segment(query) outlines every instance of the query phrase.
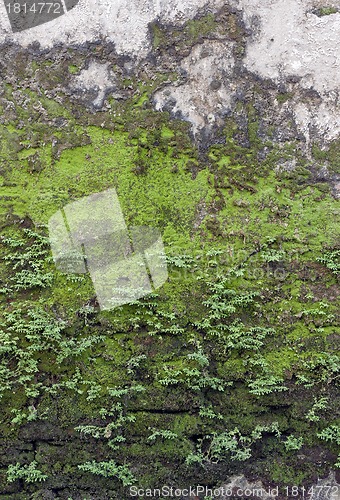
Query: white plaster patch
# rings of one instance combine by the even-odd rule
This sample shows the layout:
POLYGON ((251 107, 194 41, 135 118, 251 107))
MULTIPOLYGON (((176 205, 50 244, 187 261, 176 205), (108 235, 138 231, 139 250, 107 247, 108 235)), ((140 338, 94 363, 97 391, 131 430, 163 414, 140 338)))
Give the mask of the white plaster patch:
POLYGON ((172 113, 180 112, 183 117, 193 125, 194 135, 204 127, 211 125, 220 120, 220 113, 226 112, 229 108, 231 99, 230 79, 234 64, 232 53, 232 43, 226 42, 207 41, 194 47, 189 56, 182 60, 181 68, 187 72, 187 82, 181 86, 171 85, 155 94, 156 109, 161 110, 173 103, 172 113))
POLYGON ((301 88, 315 90, 320 94, 324 101, 321 106, 309 106, 299 103, 295 105, 295 113, 300 131, 305 135, 308 143, 310 139, 309 132, 312 126, 324 140, 332 140, 340 135, 340 110, 337 103, 340 86, 340 54, 338 48, 338 41, 340 37, 340 13, 319 17, 311 12, 321 5, 317 0, 239 0, 238 6, 243 9, 245 22, 251 28, 255 17, 260 20, 260 25, 256 39, 248 43, 244 62, 247 69, 263 77, 281 82, 290 76, 299 76, 301 88))
POLYGON ((131 54, 139 56, 146 55, 150 47, 148 24, 158 17, 165 22, 182 22, 195 16, 200 8, 209 3, 210 7, 215 7, 223 5, 223 0, 193 0, 174 0, 170 2, 163 0, 80 0, 77 6, 66 14, 54 20, 22 32, 13 34, 11 30, 4 3, 0 1, 0 42, 14 41, 25 47, 35 41, 39 41, 42 47, 51 47, 60 42, 68 44, 79 44, 89 41, 97 40, 102 37, 114 42, 118 53, 131 54))
POLYGON ((84 91, 93 89, 97 92, 97 96, 93 102, 93 105, 97 107, 101 107, 104 100, 106 91, 115 87, 114 82, 114 77, 108 68, 109 64, 101 64, 95 61, 92 61, 87 69, 82 70, 80 74, 75 77, 72 83, 72 87, 75 89, 80 89, 84 91))
POLYGON ((335 104, 335 102, 325 100, 319 105, 308 104, 300 102, 294 105, 294 110, 295 120, 299 131, 305 136, 307 148, 309 146, 311 138, 311 130, 314 136, 322 137, 327 142, 337 139, 340 135, 340 107, 335 104))
POLYGON ((301 85, 306 88, 312 87, 320 93, 339 88, 340 82, 340 60, 338 46, 338 42, 340 35, 340 14, 319 17, 311 13, 314 3, 309 0, 240 0, 240 4, 244 9, 244 16, 249 25, 254 14, 260 18, 260 32, 256 40, 248 44, 245 62, 248 69, 257 73, 264 77, 278 80, 291 75, 302 76, 301 85))

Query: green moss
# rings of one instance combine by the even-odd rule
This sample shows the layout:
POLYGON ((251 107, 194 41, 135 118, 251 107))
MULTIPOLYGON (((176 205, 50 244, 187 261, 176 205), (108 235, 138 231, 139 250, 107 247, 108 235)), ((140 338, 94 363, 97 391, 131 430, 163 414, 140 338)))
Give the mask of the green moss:
POLYGON ((338 12, 338 9, 334 7, 320 7, 316 12, 316 14, 320 17, 326 16, 334 14, 338 12))
POLYGON ((72 64, 68 66, 69 73, 73 74, 77 74, 79 72, 79 68, 75 65, 72 64))
POLYGON ((171 43, 178 47, 190 46, 217 30, 218 24, 212 14, 208 14, 208 15, 192 20, 187 21, 181 29, 175 28, 170 31, 164 27, 157 23, 151 23, 151 31, 154 49, 160 49, 165 50, 171 43))
POLYGON ((270 471, 273 482, 283 484, 287 489, 283 488, 289 495, 292 491, 292 485, 296 485, 298 486, 302 484, 304 480, 308 478, 308 473, 302 471, 298 468, 290 465, 288 461, 284 463, 280 460, 276 460, 271 463, 270 467, 270 471))
POLYGON ((281 104, 282 104, 289 100, 293 97, 293 94, 288 92, 284 93, 279 93, 277 96, 277 101, 281 104))
MULTIPOLYGON (((29 225, 45 236, 48 220, 57 210, 79 198, 114 187, 117 191, 127 225, 146 225, 160 228, 168 259, 169 280, 155 293, 112 311, 99 311, 95 301, 95 291, 89 276, 66 275, 57 271, 48 253, 36 260, 29 286, 1 293, 1 335, 15 334, 15 350, 1 355, 9 337, 0 349, 1 368, 12 368, 0 374, 4 396, 0 434, 15 438, 22 424, 11 425, 13 410, 35 416, 43 429, 45 420, 73 434, 65 457, 38 443, 37 458, 51 474, 79 485, 79 480, 102 487, 101 480, 77 469, 79 462, 116 460, 118 464, 131 463, 140 485, 162 484, 175 477, 181 485, 192 479, 194 485, 201 469, 184 465, 186 460, 203 438, 203 456, 216 484, 221 484, 231 460, 227 453, 220 458, 222 465, 209 463, 211 436, 238 428, 249 440, 257 425, 270 425, 277 421, 282 434, 303 436, 308 446, 320 446, 317 426, 312 428, 303 410, 312 406, 316 392, 330 393, 331 406, 322 414, 324 428, 337 418, 339 403, 335 390, 340 365, 336 352, 337 310, 337 275, 338 209, 335 201, 322 185, 316 185, 310 168, 294 143, 281 148, 261 139, 261 118, 251 103, 245 110, 249 147, 240 146, 236 140, 240 131, 232 120, 226 120, 225 143, 212 146, 205 156, 191 144, 188 125, 151 110, 150 97, 166 78, 174 79, 176 75, 155 75, 155 79, 139 83, 133 76, 121 84, 134 90, 126 100, 110 100, 111 110, 93 114, 61 95, 56 101, 31 91, 22 91, 28 107, 21 107, 13 96, 13 86, 4 85, 4 97, 14 103, 15 113, 1 128, 2 171, 0 212, 3 235, 18 239, 26 237, 23 228, 29 225), (9 328, 4 311, 16 314, 21 307, 25 317, 9 328), (53 278, 46 289, 34 281, 41 269, 53 278), (41 317, 31 318, 29 312, 37 309, 49 316, 48 328, 42 328, 41 317), (290 172, 276 167, 294 158, 297 168, 290 172), (55 320, 66 322, 56 337, 55 320), (85 428, 80 442, 73 428, 85 428), (29 359, 27 374, 20 358, 29 359), (264 146, 269 154, 260 160, 264 146), (147 439, 154 432, 159 432, 154 440, 147 439), (62 117, 64 130, 57 124, 62 117), (46 451, 53 459, 45 461, 46 451)), ((288 484, 305 482, 316 470, 285 464, 297 458, 283 446, 285 437, 265 435, 253 448, 254 457, 244 465, 251 468, 260 456, 266 480, 288 484)), ((180 51, 217 31, 216 19, 210 15, 188 22, 180 33, 154 25, 154 45, 162 50, 174 41, 180 51)), ((32 239, 16 249, 0 240, 0 278, 3 289, 17 279, 12 263, 23 259, 23 267, 32 270, 32 263, 22 257, 34 243, 32 239)), ((314 156, 335 166, 338 146, 334 143, 327 152, 314 147, 314 156)), ((70 51, 66 69, 82 67, 82 60, 70 51)), ((243 464, 232 464, 241 471, 243 464)), ((228 14, 228 29, 233 24, 228 14)))
POLYGON ((340 151, 340 141, 336 140, 333 140, 328 147, 321 147, 315 143, 312 145, 312 149, 313 157, 320 162, 325 163, 331 171, 335 173, 339 173, 340 171, 339 155, 340 151))

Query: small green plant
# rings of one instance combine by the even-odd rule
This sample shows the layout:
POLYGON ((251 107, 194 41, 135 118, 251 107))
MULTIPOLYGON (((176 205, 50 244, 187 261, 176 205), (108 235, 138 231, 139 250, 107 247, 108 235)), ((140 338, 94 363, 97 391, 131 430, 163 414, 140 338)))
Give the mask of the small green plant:
POLYGON ((318 323, 322 322, 322 326, 332 323, 335 317, 333 314, 329 312, 330 305, 326 302, 322 301, 316 304, 315 304, 313 308, 303 309, 299 314, 302 316, 306 317, 306 319, 313 322, 317 321, 318 323))
POLYGON ((328 6, 330 7, 322 7, 320 8, 315 12, 317 16, 321 17, 330 15, 334 14, 338 12, 338 9, 334 7, 328 6))
POLYGON ((241 434, 240 430, 236 427, 232 430, 219 433, 215 432, 211 435, 207 435, 198 440, 198 445, 195 453, 190 453, 185 460, 188 465, 201 464, 205 462, 217 463, 224 459, 230 457, 231 460, 242 461, 248 460, 252 456, 251 446, 257 441, 261 440, 263 433, 273 433, 279 438, 281 434, 277 422, 274 422, 270 425, 257 425, 250 434, 246 436, 241 434), (204 443, 204 452, 203 450, 204 443))
POLYGON ((202 465, 204 461, 204 457, 203 453, 199 452, 195 452, 197 453, 190 453, 186 458, 185 463, 190 466, 191 465, 202 465))
POLYGON ((37 467, 38 463, 34 461, 27 465, 22 465, 18 462, 14 465, 9 465, 7 471, 7 482, 13 482, 18 479, 23 479, 25 482, 30 483, 45 481, 48 477, 47 475, 42 473, 37 467))
POLYGON ((89 472, 93 474, 102 476, 107 478, 114 477, 118 479, 122 482, 123 486, 129 486, 133 484, 136 480, 131 471, 130 470, 128 465, 117 465, 114 460, 110 460, 106 462, 99 462, 93 461, 78 465, 78 468, 83 471, 89 472))
POLYGON ((219 413, 215 413, 211 405, 206 407, 201 407, 199 412, 199 416, 201 417, 205 417, 209 419, 214 419, 223 420, 223 415, 222 415, 219 413))
POLYGON ((317 415, 317 411, 327 409, 328 405, 328 398, 326 397, 322 397, 318 398, 314 397, 314 403, 311 409, 307 412, 306 417, 307 420, 311 422, 317 422, 321 419, 319 415, 317 415))
POLYGON ((16 424, 20 425, 24 422, 28 422, 38 420, 43 420, 47 418, 47 416, 49 408, 46 409, 43 413, 39 412, 37 408, 33 405, 30 405, 27 409, 27 411, 16 409, 15 408, 10 411, 15 415, 13 419, 11 421, 12 424, 16 424))
POLYGON ((274 375, 268 373, 263 375, 263 376, 249 382, 248 385, 250 393, 255 395, 260 396, 274 392, 288 391, 288 388, 283 385, 284 380, 281 378, 274 375))
POLYGON ((175 267, 185 269, 189 269, 193 266, 194 262, 193 256, 189 255, 183 254, 181 255, 167 255, 166 258, 166 263, 175 267))
POLYGON ((340 446, 340 426, 338 425, 332 425, 328 427, 327 427, 317 434, 318 437, 323 440, 333 442, 340 446))
POLYGON ((107 392, 110 399, 110 404, 108 408, 103 407, 98 411, 103 422, 101 425, 94 425, 90 424, 77 426, 74 430, 81 432, 83 435, 90 436, 96 439, 107 439, 108 447, 112 450, 117 450, 126 440, 124 433, 127 424, 135 421, 136 419, 134 415, 128 412, 126 406, 130 398, 135 394, 141 393, 146 389, 142 386, 137 384, 129 387, 119 387, 107 388, 107 392))
POLYGON ((137 356, 130 358, 130 359, 127 363, 127 372, 132 375, 139 368, 141 363, 147 359, 147 356, 143 354, 137 356))
POLYGON ((275 374, 272 373, 271 368, 269 364, 265 358, 261 355, 257 355, 246 360, 244 362, 245 365, 250 367, 253 372, 253 376, 248 378, 248 384, 249 392, 255 395, 260 396, 274 392, 279 392, 286 391, 289 389, 283 385, 284 379, 275 374))
POLYGON ((246 328, 244 324, 239 320, 235 320, 232 324, 227 326, 227 330, 228 334, 225 340, 225 349, 227 350, 234 349, 240 351, 257 351, 263 346, 265 338, 272 336, 275 332, 272 328, 254 327, 246 328))
POLYGON ((285 449, 288 451, 298 450, 302 447, 303 443, 303 438, 301 437, 296 438, 295 436, 291 435, 289 436, 288 436, 284 443, 285 449))
POLYGON ((66 333, 67 322, 56 318, 45 310, 37 303, 22 302, 10 312, 3 313, 4 320, 0 323, 0 399, 5 391, 22 386, 27 396, 36 397, 43 390, 52 392, 63 386, 77 391, 82 390, 78 387, 84 382, 77 367, 73 376, 69 376, 67 381, 57 384, 44 386, 41 382, 36 383, 36 375, 40 370, 39 360, 46 352, 51 360, 52 356, 56 363, 60 365, 69 358, 79 356, 94 345, 102 341, 104 337, 99 335, 84 335, 78 338, 71 337, 66 333))
MULTIPOLYGON (((317 436, 321 439, 335 444, 340 447, 340 426, 338 425, 332 425, 328 427, 327 427, 317 434, 317 436)), ((335 466, 340 469, 340 453, 339 453, 335 466)))
POLYGON ((324 253, 321 257, 317 258, 317 261, 322 263, 323 264, 336 276, 338 276, 340 272, 340 250, 336 249, 337 250, 331 250, 324 253))
POLYGON ((38 287, 39 288, 46 288, 52 286, 53 274, 47 271, 47 267, 52 259, 50 255, 50 245, 47 237, 30 229, 23 229, 22 237, 3 237, 0 241, 8 250, 7 254, 2 258, 6 263, 11 274, 7 282, 0 291, 2 293, 11 293, 38 287))
POLYGON ((68 66, 68 69, 71 74, 75 74, 79 72, 79 70, 78 66, 74 65, 73 66, 72 64, 68 66))
POLYGON ((325 352, 321 352, 312 357, 312 358, 305 361, 301 364, 301 368, 305 373, 297 373, 298 382, 301 383, 307 387, 311 387, 316 384, 322 382, 326 382, 329 384, 338 378, 340 373, 340 356, 336 354, 325 352))
POLYGON ((261 257, 263 261, 268 263, 271 262, 279 262, 283 260, 285 256, 285 252, 281 250, 269 249, 267 250, 266 250, 261 253, 261 257))
POLYGON ((165 365, 163 368, 163 376, 158 377, 159 383, 164 386, 175 385, 182 383, 190 389, 194 391, 201 391, 204 387, 209 387, 215 390, 223 392, 226 386, 232 383, 227 383, 220 378, 209 375, 207 371, 194 368, 185 367, 180 369, 173 369, 165 365))
POLYGON ((229 280, 223 276, 217 278, 217 282, 208 282, 209 294, 208 299, 203 302, 207 309, 207 313, 202 321, 194 324, 195 327, 205 332, 210 336, 214 338, 224 338, 228 325, 227 320, 235 321, 234 315, 239 312, 247 308, 250 308, 258 294, 257 292, 247 291, 245 292, 233 290, 230 286, 229 280))
POLYGON ((148 429, 153 431, 151 435, 146 439, 149 441, 154 441, 158 438, 169 440, 173 440, 179 437, 178 436, 177 434, 169 430, 160 429, 158 430, 154 428, 150 428, 148 429))

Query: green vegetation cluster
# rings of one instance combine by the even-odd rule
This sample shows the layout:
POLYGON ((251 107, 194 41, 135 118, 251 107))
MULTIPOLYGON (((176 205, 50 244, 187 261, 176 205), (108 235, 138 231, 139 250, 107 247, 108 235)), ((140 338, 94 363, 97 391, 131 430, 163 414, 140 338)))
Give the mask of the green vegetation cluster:
MULTIPOLYGON (((127 498, 126 488, 133 483, 145 488, 175 481, 178 486, 212 481, 217 485, 226 480, 226 471, 248 472, 277 483, 300 484, 339 465, 340 430, 338 297, 339 251, 339 209, 326 184, 315 184, 308 163, 294 142, 284 147, 259 139, 259 118, 250 102, 248 112, 248 148, 237 143, 237 125, 228 119, 222 142, 203 153, 192 144, 188 125, 152 110, 149 100, 165 78, 157 74, 151 82, 121 81, 122 86, 134 88, 131 96, 123 101, 110 99, 110 109, 95 114, 64 95, 47 98, 46 93, 3 83, 0 105, 13 111, 1 122, 0 283, 0 440, 0 490, 4 498, 41 498, 46 488, 81 495, 94 491, 112 498, 127 498), (162 231, 170 277, 163 287, 145 298, 110 311, 99 311, 90 276, 63 274, 53 266, 46 227, 50 216, 69 202, 112 187, 116 188, 128 226, 151 225, 162 231), (292 171, 276 168, 280 163, 297 158, 297 167, 292 171), (265 147, 268 155, 260 161, 259 152, 265 147)), ((39 83, 49 89, 61 75, 60 63, 46 61, 50 79, 39 83)), ((64 68, 71 77, 83 63, 71 51, 64 68)), ((28 60, 17 71, 31 71, 31 78, 47 73, 28 60)), ((208 17, 201 26, 214 29, 214 20, 208 17)), ((196 32, 190 24, 186 28, 195 41, 196 32)))

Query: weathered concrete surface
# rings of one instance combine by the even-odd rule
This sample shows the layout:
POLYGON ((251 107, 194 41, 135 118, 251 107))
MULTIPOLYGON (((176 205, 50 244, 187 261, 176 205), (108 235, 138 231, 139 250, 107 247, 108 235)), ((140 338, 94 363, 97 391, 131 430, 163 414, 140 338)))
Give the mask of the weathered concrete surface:
POLYGON ((340 84, 338 43, 340 32, 340 13, 318 17, 313 11, 317 6, 317 2, 310 0, 268 0, 264 1, 256 0, 240 0, 239 5, 243 10, 245 21, 249 27, 257 27, 257 32, 247 47, 245 62, 246 67, 266 78, 281 80, 292 75, 301 77, 300 85, 308 89, 312 87, 321 93, 337 90, 340 84))
MULTIPOLYGON (((80 0, 79 4, 71 11, 55 20, 45 24, 17 34, 12 34, 5 7, 3 3, 0 4, 0 41, 13 40, 24 46, 36 41, 40 43, 42 47, 49 47, 59 42, 73 44, 78 44, 102 38, 115 42, 118 53, 127 53, 141 56, 146 54, 151 45, 148 34, 148 24, 159 16, 163 22, 181 22, 194 16, 198 10, 206 5, 206 0, 198 0, 194 2, 187 0, 175 0, 170 3, 163 0, 132 0, 128 2, 124 0, 80 0)), ((211 7, 222 5, 222 0, 211 0, 211 7)))
POLYGON ((194 134, 204 127, 209 127, 216 123, 222 125, 221 115, 230 111, 231 101, 231 94, 236 90, 231 78, 234 62, 232 50, 233 43, 227 42, 223 43, 216 41, 207 41, 201 45, 195 46, 190 55, 182 61, 181 66, 188 76, 187 81, 183 85, 167 87, 155 95, 157 110, 167 109, 176 115, 177 114, 192 123, 194 134))
POLYGON ((79 91, 81 93, 92 90, 96 93, 96 95, 92 102, 95 107, 102 107, 106 92, 111 91, 115 96, 119 96, 114 93, 116 87, 115 78, 107 63, 105 64, 101 64, 95 61, 91 61, 88 68, 81 71, 74 79, 71 86, 75 91, 79 91))
MULTIPOLYGON (((175 83, 161 84, 153 99, 158 110, 166 109, 190 122, 197 138, 202 131, 213 131, 224 124, 224 117, 231 117, 239 127, 237 139, 242 147, 252 147, 248 126, 252 117, 247 114, 247 106, 252 107, 258 128, 253 130, 253 136, 261 142, 258 153, 259 160, 266 159, 265 143, 268 129, 273 128, 272 143, 280 146, 292 143, 300 133, 304 139, 301 146, 306 152, 314 139, 319 138, 329 141, 340 135, 340 115, 337 105, 339 82, 338 61, 329 56, 336 51, 329 40, 339 28, 338 13, 320 18, 312 12, 314 4, 305 2, 291 3, 243 0, 234 4, 238 18, 246 23, 245 52, 235 52, 239 42, 225 37, 212 37, 186 48, 185 54, 165 50, 163 56, 152 50, 148 24, 158 16, 160 24, 183 23, 204 7, 204 1, 163 2, 117 2, 82 0, 74 10, 61 18, 23 33, 11 35, 4 10, 1 19, 1 41, 15 41, 24 47, 37 40, 43 47, 56 46, 46 57, 62 60, 63 71, 42 64, 36 69, 28 64, 41 56, 38 50, 22 51, 31 56, 23 60, 30 72, 20 80, 19 64, 10 71, 9 64, 3 73, 7 83, 13 86, 14 101, 30 114, 29 100, 23 90, 30 88, 39 96, 43 94, 57 101, 59 91, 61 106, 68 98, 103 111, 103 106, 110 107, 106 96, 117 98, 134 93, 139 97, 144 90, 124 83, 124 68, 143 83, 143 70, 150 79, 163 68, 181 76, 175 83), (67 46, 100 39, 98 46, 77 47, 68 60, 67 46), (110 41, 114 42, 118 54, 132 56, 126 63, 114 56, 110 41), (317 39, 315 55, 309 37, 310 31, 317 39), (279 41, 271 40, 274 32, 279 41), (284 102, 277 97, 282 94, 284 102), (259 92, 253 91, 256 84, 259 92)), ((62 446, 46 443, 46 428, 41 426, 41 435, 34 431, 24 444, 31 448, 31 460, 35 454, 51 458, 66 451, 62 446)), ((86 144, 91 139, 87 136, 79 137, 67 125, 61 138, 52 138, 54 160, 58 160, 64 149, 86 144)), ((310 163, 316 182, 328 181, 334 189, 334 194, 340 196, 340 183, 326 165, 310 163)), ((40 127, 53 130, 67 124, 67 118, 58 116, 60 111, 52 118, 38 101, 33 109, 39 111, 40 127)), ((52 491, 54 487, 59 488, 62 480, 65 497, 88 498, 87 492, 79 491, 77 497, 69 489, 65 478, 56 477, 49 490, 41 490, 39 498, 58 498, 52 491)), ((299 157, 294 158, 295 149, 291 156, 279 155, 272 161, 271 168, 292 171, 299 166, 299 157)), ((194 227, 197 231, 204 218, 211 215, 210 201, 203 200, 199 203, 194 227)), ((3 100, 7 119, 13 112, 13 124, 18 117, 13 110, 14 104, 5 93, 3 100)), ((102 112, 91 115, 92 122, 102 126, 113 125, 102 112)), ((16 45, 3 50, 2 64, 21 52, 16 45)), ((75 468, 79 462, 78 450, 83 448, 77 441, 72 455, 75 468)), ((150 126, 148 133, 153 139, 147 142, 150 151, 158 140, 150 126)), ((4 453, 6 466, 19 456, 20 450, 15 454, 4 453)), ((242 199, 244 187, 248 187, 246 178, 240 189, 240 209, 248 207, 242 199)), ((109 491, 92 496, 98 500, 115 497, 109 491)), ((234 486, 250 486, 244 476, 239 477, 234 486)), ((208 3, 207 10, 217 11, 222 2, 208 3)), ((83 109, 75 107, 77 119, 82 120, 83 109)), ((30 170, 32 179, 39 175, 39 167, 30 170)), ((93 488, 92 477, 81 488, 93 488)), ((175 175, 177 166, 174 159, 171 175, 175 175)), ((10 484, 4 494, 15 493, 10 484)), ((49 195, 49 190, 37 194, 42 198, 49 195)), ((27 138, 32 145, 36 139, 33 134, 27 138)), ((33 155, 30 160, 33 164, 40 157, 33 155)), ((17 186, 9 184, 5 189, 10 191, 17 186)), ((285 213, 286 207, 272 208, 285 213)), ((92 156, 87 155, 85 159, 93 164, 92 156)), ((231 471, 227 470, 223 475, 223 482, 231 471)), ((277 219, 285 228, 286 220, 277 219)), ((131 140, 134 140, 135 130, 131 130, 131 140)), ((211 142, 217 140, 212 132, 211 142)), ((237 192, 237 178, 233 188, 237 192)), ((319 208, 315 201, 315 212, 319 208)))
POLYGON ((243 9, 243 16, 247 26, 255 32, 252 40, 248 43, 246 56, 244 62, 247 69, 265 78, 275 80, 278 84, 290 77, 298 77, 300 86, 305 89, 312 89, 317 91, 324 101, 321 106, 299 103, 294 106, 297 123, 302 133, 309 139, 309 130, 312 125, 327 140, 331 140, 338 136, 340 131, 340 112, 338 100, 340 81, 340 60, 338 46, 338 42, 340 34, 340 12, 320 17, 315 13, 318 8, 335 5, 335 2, 322 2, 315 0, 240 0, 238 5, 243 9))
MULTIPOLYGON (((244 69, 255 75, 272 81, 278 86, 283 85, 292 78, 295 82, 294 91, 299 89, 316 91, 322 102, 311 101, 303 102, 298 98, 289 103, 298 131, 304 135, 308 146, 311 133, 327 142, 336 138, 340 135, 339 91, 340 87, 340 58, 338 48, 338 41, 340 37, 340 12, 322 16, 317 15, 317 8, 335 5, 333 1, 309 0, 231 0, 228 4, 238 10, 248 30, 245 54, 242 61, 244 69)), ((114 42, 117 54, 127 54, 139 60, 147 55, 152 48, 148 24, 156 19, 163 24, 172 23, 180 24, 193 17, 203 9, 214 12, 227 3, 220 0, 174 0, 170 3, 163 0, 114 0, 80 0, 79 4, 71 11, 55 20, 17 34, 12 34, 4 4, 0 2, 0 42, 13 41, 25 46, 38 41, 42 47, 50 47, 56 44, 79 44, 100 39, 114 42)), ((156 101, 158 109, 162 109, 170 99, 173 110, 192 123, 194 133, 218 120, 218 112, 230 108, 230 88, 224 84, 218 89, 209 87, 211 81, 216 80, 222 72, 231 74, 232 64, 229 41, 212 47, 213 55, 207 57, 205 61, 199 56, 201 48, 194 48, 191 55, 180 64, 188 74, 188 81, 181 87, 171 87, 158 95, 156 101)), ((95 81, 101 80, 107 89, 107 76, 99 67, 95 81)), ((104 99, 98 83, 99 93, 95 106, 99 106, 104 99)), ((75 79, 75 86, 82 80, 75 79)))
POLYGON ((323 479, 319 478, 317 483, 311 491, 310 500, 340 500, 340 484, 336 481, 335 474, 332 470, 328 477, 323 479))

